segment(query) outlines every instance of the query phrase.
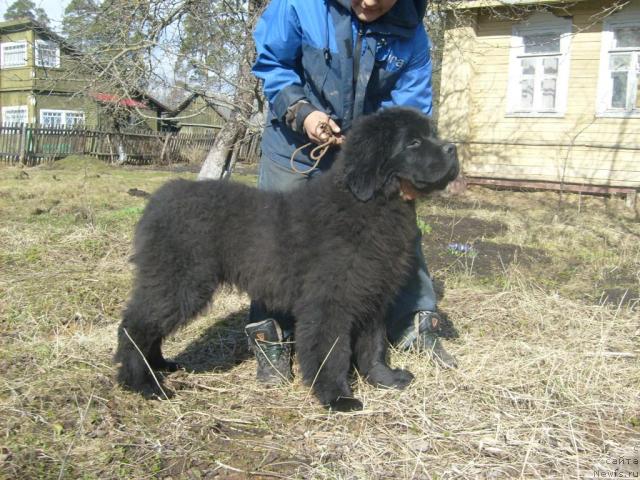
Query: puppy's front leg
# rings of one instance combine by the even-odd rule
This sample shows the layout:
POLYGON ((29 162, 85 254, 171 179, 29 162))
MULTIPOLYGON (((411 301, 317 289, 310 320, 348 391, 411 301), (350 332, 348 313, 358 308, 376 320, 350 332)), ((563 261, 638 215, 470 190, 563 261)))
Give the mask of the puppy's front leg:
POLYGON ((365 327, 358 330, 354 345, 354 349, 356 364, 361 374, 373 385, 403 389, 410 384, 414 377, 409 371, 400 369, 393 369, 388 366, 387 359, 387 346, 386 333, 382 317, 370 318, 365 327))
POLYGON ((353 397, 352 391, 348 379, 352 354, 350 334, 351 322, 332 308, 328 301, 322 304, 307 305, 302 312, 296 313, 296 352, 305 383, 312 386, 315 394, 323 405, 333 410, 344 411, 360 410, 364 407, 361 402, 353 397))

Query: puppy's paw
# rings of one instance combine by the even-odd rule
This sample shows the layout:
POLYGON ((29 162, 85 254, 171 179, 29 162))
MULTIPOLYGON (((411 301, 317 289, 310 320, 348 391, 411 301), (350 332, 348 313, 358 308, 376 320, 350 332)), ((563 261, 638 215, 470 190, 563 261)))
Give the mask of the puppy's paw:
POLYGON ((161 371, 171 373, 171 372, 175 372, 182 369, 182 366, 178 363, 176 362, 163 359, 162 363, 158 365, 153 365, 153 368, 161 371))
POLYGON ((126 390, 137 393, 147 400, 163 400, 172 398, 175 395, 173 391, 163 385, 161 386, 152 379, 145 381, 141 381, 134 383, 126 383, 121 386, 126 390))
POLYGON ((370 370, 367 376, 367 380, 374 385, 379 386, 392 388, 403 389, 410 384, 414 377, 409 371, 400 369, 392 369, 381 363, 370 370))
POLYGON ((351 397, 338 397, 330 402, 327 406, 328 409, 332 411, 346 412, 353 411, 358 411, 363 409, 363 405, 362 402, 355 398, 351 397))
POLYGON ((163 386, 162 389, 157 385, 148 384, 144 386, 137 390, 140 395, 147 400, 165 400, 174 397, 174 392, 166 387, 163 386))
POLYGON ((400 369, 394 369, 392 372, 394 377, 393 384, 388 386, 399 389, 404 389, 414 380, 414 375, 410 372, 406 370, 400 369))

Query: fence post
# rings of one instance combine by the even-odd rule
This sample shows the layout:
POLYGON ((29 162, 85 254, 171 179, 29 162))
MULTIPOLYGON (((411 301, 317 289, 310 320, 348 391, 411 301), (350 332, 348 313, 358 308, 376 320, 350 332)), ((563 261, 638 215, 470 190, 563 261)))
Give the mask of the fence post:
POLYGON ((27 150, 27 124, 23 123, 22 122, 20 131, 19 150, 19 160, 20 164, 25 165, 26 156, 27 150))
POLYGON ((164 165, 166 162, 167 148, 172 141, 174 136, 174 132, 167 132, 164 136, 164 140, 162 149, 160 157, 160 164, 164 165))

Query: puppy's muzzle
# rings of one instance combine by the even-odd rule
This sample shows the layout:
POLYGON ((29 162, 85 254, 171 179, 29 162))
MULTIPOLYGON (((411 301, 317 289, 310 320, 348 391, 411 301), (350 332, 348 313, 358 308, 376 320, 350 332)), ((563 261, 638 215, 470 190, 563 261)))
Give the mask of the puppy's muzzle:
POLYGON ((457 152, 457 147, 452 143, 446 143, 442 148, 446 162, 450 167, 446 177, 446 182, 452 181, 457 177, 460 171, 459 162, 457 152))

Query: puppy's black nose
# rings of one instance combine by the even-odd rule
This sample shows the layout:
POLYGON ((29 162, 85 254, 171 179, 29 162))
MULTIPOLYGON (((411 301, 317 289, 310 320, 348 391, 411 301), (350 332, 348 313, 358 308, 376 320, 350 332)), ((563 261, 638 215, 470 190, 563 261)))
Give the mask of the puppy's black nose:
POLYGON ((443 151, 446 156, 450 159, 453 160, 457 160, 457 149, 455 145, 451 143, 448 143, 443 146, 443 151))
POLYGON ((450 165, 451 167, 449 172, 448 177, 453 180, 458 176, 459 172, 459 163, 457 153, 457 147, 452 143, 447 143, 442 146, 444 156, 450 165))

